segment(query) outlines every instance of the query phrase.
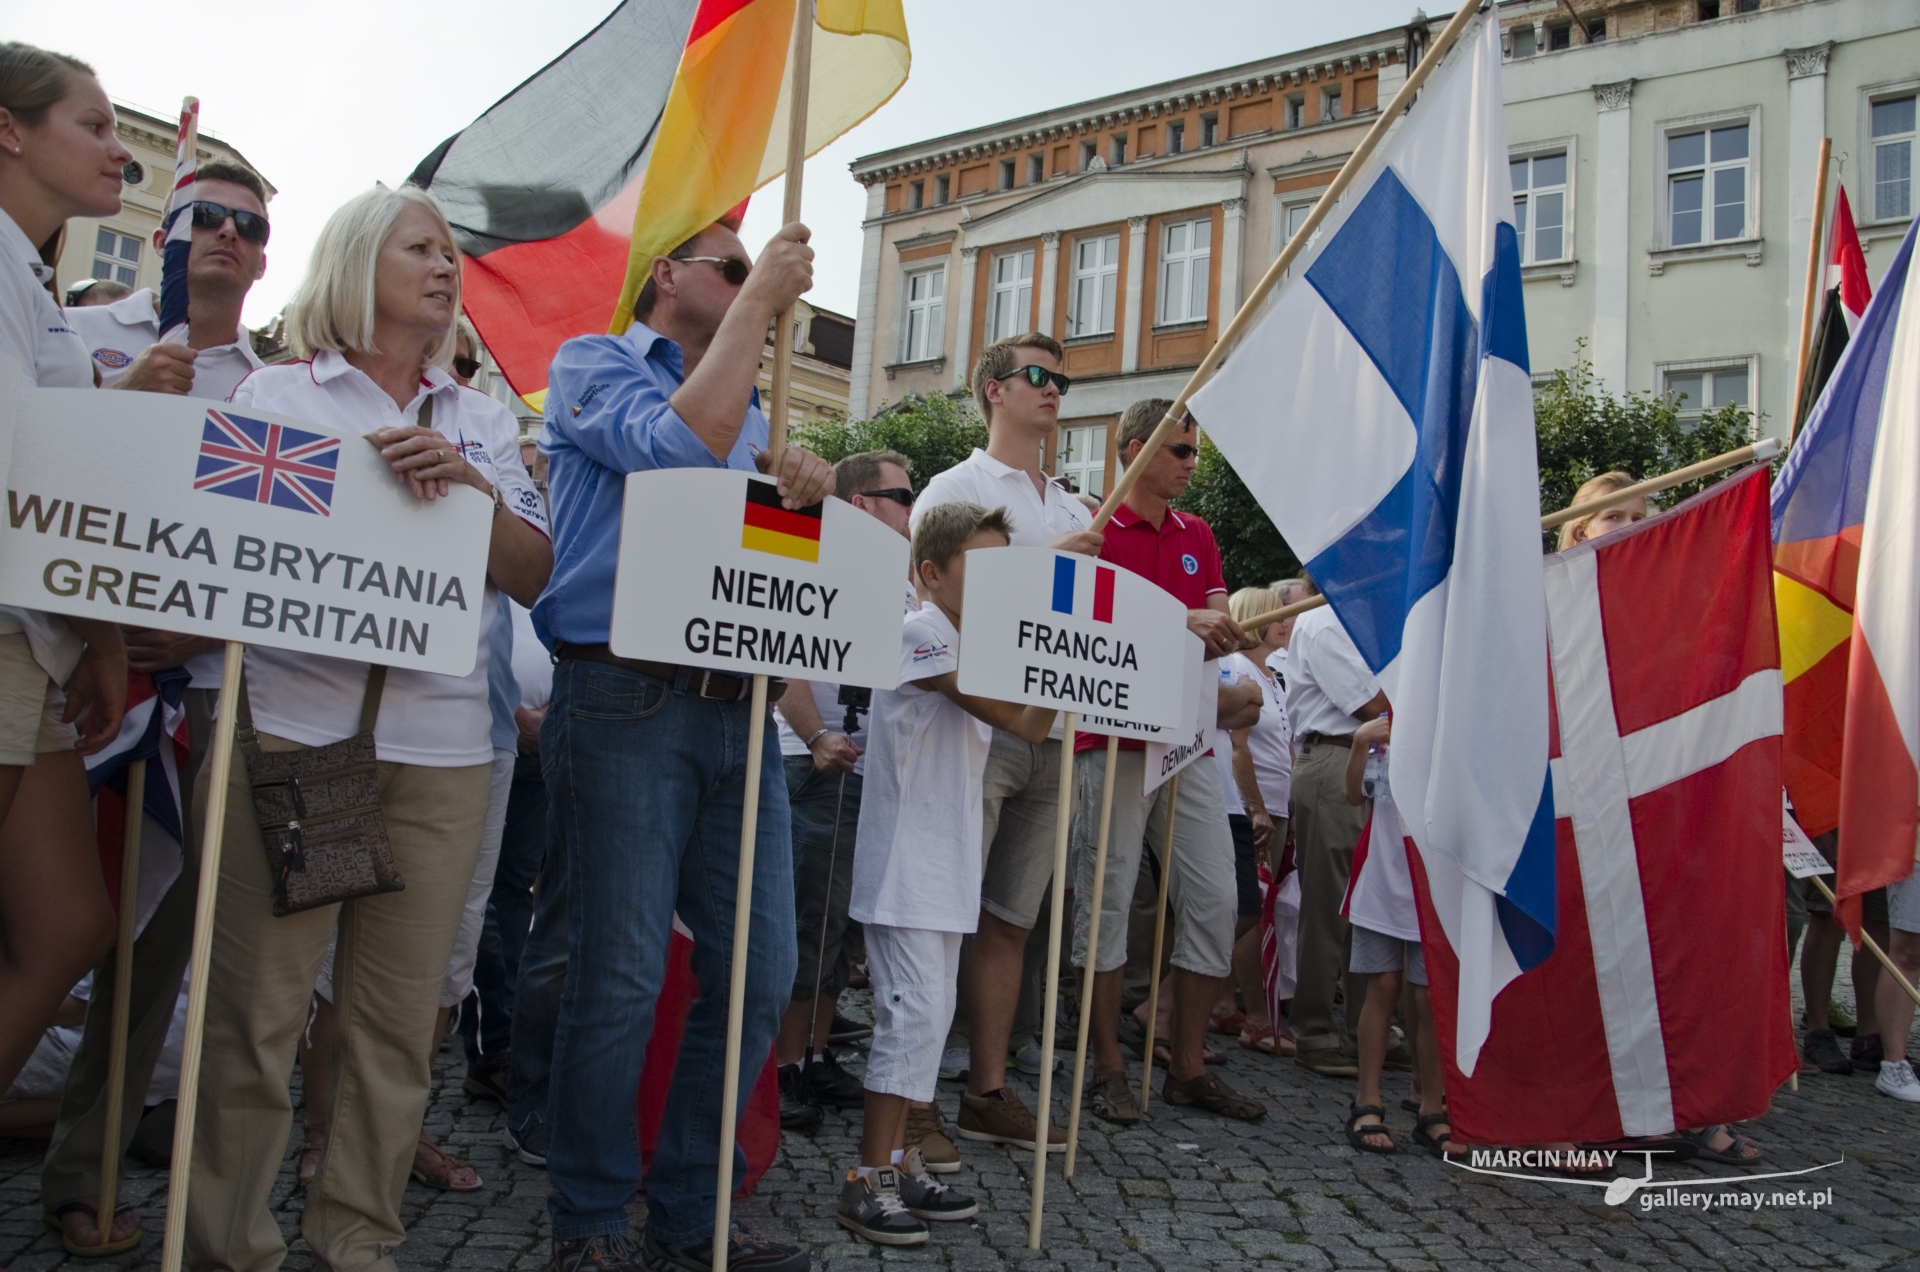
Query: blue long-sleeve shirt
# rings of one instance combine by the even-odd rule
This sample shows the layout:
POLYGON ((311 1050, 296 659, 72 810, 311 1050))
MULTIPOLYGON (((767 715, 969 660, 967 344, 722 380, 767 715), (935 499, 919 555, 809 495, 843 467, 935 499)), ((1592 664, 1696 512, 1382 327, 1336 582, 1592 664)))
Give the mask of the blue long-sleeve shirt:
MULTIPOLYGON (((624 336, 597 335, 572 338, 560 348, 551 366, 539 450, 547 456, 555 564, 548 586, 531 612, 536 631, 549 649, 558 643, 595 644, 608 642, 626 475, 632 472, 681 467, 756 471, 755 454, 769 443, 769 427, 753 394, 739 438, 723 463, 680 417, 668 401, 686 378, 681 350, 675 342, 637 321, 624 336)), ((674 527, 663 527, 663 542, 670 545, 674 527)))

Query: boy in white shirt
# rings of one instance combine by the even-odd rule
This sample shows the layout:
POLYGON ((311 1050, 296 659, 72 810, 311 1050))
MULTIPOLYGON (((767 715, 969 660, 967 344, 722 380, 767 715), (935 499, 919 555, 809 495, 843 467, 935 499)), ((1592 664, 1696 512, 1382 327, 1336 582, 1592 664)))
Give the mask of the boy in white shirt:
POLYGON ((961 1220, 977 1214, 978 1204, 932 1179, 918 1149, 904 1150, 908 1102, 933 1100, 944 1040, 954 1015, 961 937, 975 930, 979 913, 982 869, 983 778, 994 727, 1037 744, 1047 738, 1055 711, 971 697, 958 690, 957 672, 966 551, 1008 546, 1012 529, 1004 509, 954 501, 926 511, 912 535, 912 565, 923 604, 904 621, 900 687, 873 694, 865 784, 856 840, 850 915, 864 926, 876 1025, 866 1070, 861 1165, 845 1177, 836 1217, 840 1224, 882 1245, 920 1245, 929 1239, 924 1220, 961 1220))

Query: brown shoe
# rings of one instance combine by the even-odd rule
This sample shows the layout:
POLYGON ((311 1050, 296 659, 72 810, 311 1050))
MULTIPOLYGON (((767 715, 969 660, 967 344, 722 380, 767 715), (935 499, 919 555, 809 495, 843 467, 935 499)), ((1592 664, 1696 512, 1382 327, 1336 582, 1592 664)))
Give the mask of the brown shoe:
POLYGON ((937 1105, 925 1108, 910 1103, 907 1115, 905 1137, 905 1149, 909 1152, 916 1148, 920 1149, 927 1171, 931 1174, 957 1173, 961 1167, 960 1155, 957 1148, 945 1133, 943 1116, 937 1105))
POLYGON ((1295 1057, 1297 1063, 1322 1077, 1340 1078, 1358 1077, 1358 1067, 1353 1059, 1342 1054, 1337 1047, 1325 1047, 1312 1050, 1299 1050, 1295 1057))
MULTIPOLYGON (((986 1096, 963 1092, 958 1123, 959 1134, 964 1139, 1010 1144, 1030 1151, 1034 1149, 1037 1121, 1018 1096, 1005 1087, 986 1096)), ((1064 1127, 1050 1124, 1048 1132, 1048 1152, 1064 1152, 1067 1138, 1064 1127)))
POLYGON ((1088 1087, 1088 1102, 1090 1110, 1102 1120, 1122 1126, 1130 1126, 1140 1122, 1141 1114, 1127 1074, 1124 1070, 1108 1072, 1094 1072, 1088 1087))
POLYGON ((1247 1121, 1256 1121, 1265 1117, 1267 1111, 1264 1105, 1235 1091, 1210 1070, 1194 1078, 1182 1081, 1169 1074, 1163 1087, 1163 1098, 1173 1106, 1195 1106, 1225 1117, 1247 1121))

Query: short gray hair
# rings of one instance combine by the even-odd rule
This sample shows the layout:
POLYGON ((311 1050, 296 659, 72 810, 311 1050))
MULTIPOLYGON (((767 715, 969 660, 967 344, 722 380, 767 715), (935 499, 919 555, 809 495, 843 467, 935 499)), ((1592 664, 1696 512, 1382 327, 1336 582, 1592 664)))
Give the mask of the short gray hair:
POLYGON ((833 465, 836 477, 836 496, 849 502, 854 495, 874 488, 873 484, 880 479, 880 467, 884 464, 894 464, 910 474, 912 465, 909 457, 895 450, 878 449, 850 454, 833 465))
MULTIPOLYGON (((394 189, 379 184, 347 201, 330 216, 315 244, 307 273, 293 298, 287 331, 299 356, 309 358, 318 350, 372 352, 377 303, 376 277, 380 250, 404 208, 410 203, 429 209, 450 244, 456 241, 441 206, 426 190, 408 184, 394 189)), ((451 324, 426 354, 427 365, 450 366, 456 345, 455 326, 451 324)), ((456 245, 455 312, 459 312, 459 272, 456 245)))

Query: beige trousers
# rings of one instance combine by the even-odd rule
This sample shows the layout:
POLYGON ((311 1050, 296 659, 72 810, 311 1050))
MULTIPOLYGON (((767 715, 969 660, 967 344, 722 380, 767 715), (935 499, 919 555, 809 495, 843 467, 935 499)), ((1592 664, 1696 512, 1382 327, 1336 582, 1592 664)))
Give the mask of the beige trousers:
MULTIPOLYGON (((229 1272, 272 1272, 286 1256, 286 1240, 267 1202, 288 1147, 292 1121, 289 1081, 317 972, 336 924, 334 1084, 329 1139, 308 1194, 301 1228, 320 1267, 337 1272, 396 1272, 391 1252, 404 1238, 399 1211, 429 1093, 431 1038, 442 980, 475 866, 488 795, 489 764, 451 768, 379 763, 382 810, 405 890, 275 918, 271 882, 241 755, 236 748, 228 791, 186 1234, 186 1265, 229 1272)), ((261 733, 266 751, 299 750, 298 744, 261 733)))
POLYGON ((1302 745, 1295 763, 1291 793, 1291 812, 1301 890, 1296 991, 1288 1017, 1302 1055, 1331 1048, 1357 1055, 1356 1028, 1367 979, 1347 972, 1350 935, 1349 922, 1339 912, 1348 883, 1353 855, 1368 814, 1365 808, 1348 805, 1345 796, 1345 773, 1351 752, 1347 747, 1321 742, 1302 745), (1334 997, 1344 975, 1346 980, 1344 1021, 1336 1021, 1334 997))

